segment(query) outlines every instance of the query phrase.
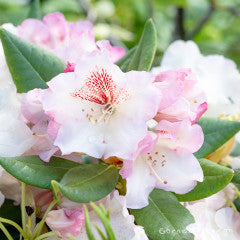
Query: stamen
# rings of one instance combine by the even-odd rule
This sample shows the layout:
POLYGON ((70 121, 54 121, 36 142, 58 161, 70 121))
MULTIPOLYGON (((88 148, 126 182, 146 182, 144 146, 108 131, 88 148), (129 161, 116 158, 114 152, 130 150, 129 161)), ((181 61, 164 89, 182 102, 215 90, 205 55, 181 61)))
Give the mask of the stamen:
POLYGON ((34 133, 33 132, 33 136, 40 137, 47 137, 48 135, 49 134, 38 135, 40 134, 34 133))
MULTIPOLYGON (((92 122, 90 123, 95 124, 100 123, 103 119, 104 123, 108 121, 113 113, 114 113, 115 109, 115 107, 110 103, 109 103, 107 104, 103 107, 101 109, 102 115, 101 113, 100 117, 94 120, 94 119, 93 115, 90 115, 89 118, 87 114, 87 117, 92 122)), ((91 110, 93 113, 92 109, 91 110)))
POLYGON ((92 124, 96 124, 96 121, 94 120, 92 114, 89 118, 89 120, 90 120, 92 124))
POLYGON ((152 166, 152 164, 148 161, 146 161, 153 173, 159 182, 164 183, 162 184, 167 184, 167 181, 162 180, 158 175, 152 166))

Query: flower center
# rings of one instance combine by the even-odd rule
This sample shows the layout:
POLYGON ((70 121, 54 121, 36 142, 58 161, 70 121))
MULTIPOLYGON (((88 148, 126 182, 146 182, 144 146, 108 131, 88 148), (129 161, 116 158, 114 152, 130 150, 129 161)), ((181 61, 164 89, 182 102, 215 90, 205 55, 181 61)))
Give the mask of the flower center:
POLYGON ((113 113, 115 112, 116 108, 115 106, 110 103, 108 103, 102 107, 101 108, 100 114, 94 115, 96 116, 92 115, 89 116, 89 121, 90 119, 91 123, 95 124, 99 123, 103 121, 104 123, 108 121, 113 113))
POLYGON ((103 105, 107 105, 110 103, 114 104, 118 104, 126 100, 129 96, 127 90, 120 87, 114 82, 112 76, 108 73, 106 69, 102 68, 100 68, 96 66, 94 71, 90 72, 89 76, 87 78, 83 86, 79 89, 75 90, 75 91, 70 93, 71 97, 77 98, 99 104, 103 105))
POLYGON ((95 70, 90 73, 82 87, 70 93, 70 96, 74 98, 84 100, 87 107, 81 110, 86 117, 92 124, 96 124, 102 122, 107 122, 110 118, 116 111, 116 106, 125 101, 129 98, 130 94, 126 89, 122 88, 115 83, 111 74, 108 73, 106 69, 96 66, 95 65, 95 70))

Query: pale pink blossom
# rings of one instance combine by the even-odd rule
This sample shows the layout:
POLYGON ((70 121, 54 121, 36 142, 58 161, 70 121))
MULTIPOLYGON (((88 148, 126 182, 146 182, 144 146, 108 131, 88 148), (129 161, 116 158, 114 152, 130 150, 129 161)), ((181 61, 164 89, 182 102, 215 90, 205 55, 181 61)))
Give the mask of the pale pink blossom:
POLYGON ((127 202, 127 207, 132 208, 141 208, 148 205, 148 196, 155 187, 180 194, 187 193, 195 187, 198 181, 203 181, 203 173, 198 160, 194 157, 193 153, 197 151, 201 146, 203 142, 203 134, 200 126, 196 125, 191 125, 190 121, 185 121, 172 123, 165 120, 162 120, 154 129, 158 132, 157 134, 149 132, 146 138, 140 142, 138 150, 133 154, 131 160, 123 160, 123 167, 120 171, 120 175, 127 180, 127 192, 126 196, 127 202))
POLYGON ((229 201, 234 201, 236 198, 236 194, 233 184, 230 184, 222 190, 215 194, 207 198, 192 202, 184 203, 184 206, 188 209, 195 219, 195 223, 191 224, 186 229, 195 235, 194 240, 230 240, 238 240, 240 237, 240 216, 239 212, 235 212, 230 206, 229 201))
POLYGON ((24 155, 38 155, 44 161, 48 162, 53 154, 54 154, 60 149, 53 145, 53 141, 50 136, 54 139, 55 134, 56 130, 56 124, 53 122, 51 122, 51 126, 49 126, 50 118, 44 113, 41 102, 41 95, 42 89, 34 89, 23 95, 22 113, 28 122, 29 127, 30 126, 32 133, 35 138, 35 143, 24 155), (48 133, 48 129, 50 127, 51 131, 48 133))
POLYGON ((240 89, 240 74, 236 64, 232 60, 220 55, 208 55, 206 56, 201 53, 196 43, 192 41, 187 41, 177 40, 168 47, 163 56, 160 67, 153 68, 152 72, 155 74, 171 69, 176 70, 183 68, 191 68, 198 81, 199 87, 204 90, 207 98, 207 102, 209 107, 205 115, 212 117, 218 117, 221 113, 230 114, 234 114, 239 111, 240 101, 240 97, 239 93, 240 89))
POLYGON ((0 202, 4 202, 4 198, 13 200, 14 202, 14 204, 20 204, 21 200, 21 186, 18 180, 12 176, 7 172, 0 166, 0 200, 1 198, 0 202))
POLYGON ((122 57, 125 53, 125 50, 121 47, 114 47, 106 40, 95 43, 95 37, 93 31, 93 25, 88 21, 79 21, 75 23, 69 22, 67 21, 62 13, 56 12, 57 13, 48 14, 44 16, 42 21, 35 19, 26 19, 18 28, 17 35, 42 47, 53 53, 66 62, 69 61, 75 63, 83 54, 88 53, 95 51, 101 51, 101 49, 105 49, 110 53, 112 61, 116 61, 122 57))
POLYGON ((62 237, 62 239, 69 239, 67 234, 72 234, 70 235, 74 236, 78 235, 84 226, 85 223, 84 216, 83 208, 81 206, 81 208, 73 210, 64 209, 54 210, 48 213, 46 220, 46 222, 48 225, 57 235, 62 237))
MULTIPOLYGON (((59 127, 54 144, 59 147, 63 154, 69 154, 73 152, 82 152, 97 158, 115 156, 122 158, 129 158, 132 152, 136 151, 138 144, 147 134, 147 126, 146 122, 154 117, 157 111, 161 96, 160 91, 154 86, 152 75, 146 72, 140 72, 132 71, 127 73, 123 73, 118 66, 113 64, 108 54, 104 52, 100 53, 96 52, 89 55, 83 56, 77 63, 74 72, 60 74, 48 82, 49 89, 43 91, 42 101, 45 114, 49 116, 59 127)), ((52 131, 49 126, 48 131, 52 131)))
MULTIPOLYGON (((34 138, 29 128, 20 120, 21 106, 21 98, 16 92, 16 87, 13 82, 12 78, 7 65, 1 41, 0 42, 0 157, 13 157, 21 155, 31 147, 34 143, 34 138)), ((3 24, 2 27, 10 32, 15 33, 17 29, 11 24, 3 24)))
POLYGON ((193 74, 190 69, 183 69, 179 70, 170 70, 160 73, 156 75, 155 82, 156 86, 160 89, 163 94, 162 100, 160 104, 157 116, 154 118, 158 121, 165 119, 172 121, 178 121, 186 119, 190 120, 193 123, 197 122, 198 120, 207 109, 206 97, 203 91, 197 86, 197 82, 193 74))
POLYGON ((215 210, 209 208, 202 202, 197 203, 187 207, 190 212, 195 218, 195 223, 189 225, 187 228, 188 231, 194 234, 195 237, 194 240, 238 240, 240 237, 240 216, 239 212, 235 212, 231 207, 225 207, 215 211, 215 210))
POLYGON ((106 50, 107 51, 110 53, 110 57, 112 61, 112 62, 116 62, 120 59, 125 55, 125 50, 121 47, 117 46, 115 47, 111 46, 110 42, 107 40, 101 40, 96 43, 98 47, 102 50, 106 50))
MULTIPOLYGON (((126 200, 124 196, 119 196, 118 192, 114 191, 113 193, 109 195, 105 198, 100 201, 104 205, 105 209, 110 209, 110 222, 117 239, 122 240, 146 240, 148 239, 142 227, 134 224, 134 217, 130 215, 126 207, 126 200)), ((68 210, 63 208, 49 212, 46 219, 46 222, 51 229, 53 231, 64 240, 68 233, 72 235, 78 240, 88 240, 85 228, 85 224, 82 205, 78 204, 79 205, 74 204, 75 209, 68 210)), ((88 205, 90 221, 92 226, 93 232, 96 238, 96 240, 100 240, 101 238, 98 233, 93 224, 96 223, 99 228, 105 233, 105 231, 100 219, 94 210, 88 205)))

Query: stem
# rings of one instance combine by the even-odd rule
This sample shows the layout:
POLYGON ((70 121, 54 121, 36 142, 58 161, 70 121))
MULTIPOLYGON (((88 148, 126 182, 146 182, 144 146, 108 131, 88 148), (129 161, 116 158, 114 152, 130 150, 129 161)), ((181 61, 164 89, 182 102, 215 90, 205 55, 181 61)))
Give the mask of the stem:
POLYGON ((26 235, 21 227, 16 223, 11 220, 0 217, 0 222, 8 223, 9 224, 15 227, 20 233, 25 239, 26 237, 26 235))
POLYGON ((9 240, 14 240, 8 231, 0 221, 0 228, 3 232, 7 238, 9 240))
POLYGON ((237 187, 234 187, 234 189, 238 198, 240 198, 240 192, 237 187))
POLYGON ((25 208, 26 196, 26 184, 22 182, 21 183, 21 209, 22 223, 22 227, 24 232, 26 232, 26 212, 25 208))
POLYGON ((184 17, 185 13, 184 8, 180 7, 178 7, 177 10, 175 21, 175 26, 174 37, 173 35, 174 40, 181 39, 183 39, 184 41, 185 37, 184 21, 184 17))
POLYGON ((228 204, 229 202, 229 204, 233 209, 235 212, 238 212, 236 207, 229 197, 227 196, 225 196, 227 201, 228 204))
POLYGON ((58 202, 58 200, 54 199, 50 204, 45 212, 43 217, 42 219, 37 226, 34 232, 33 233, 32 239, 33 237, 33 239, 41 234, 42 229, 45 222, 46 217, 47 215, 51 210, 58 202))
POLYGON ((35 240, 39 240, 43 239, 47 237, 53 236, 56 234, 52 231, 50 232, 48 232, 37 237, 35 240))

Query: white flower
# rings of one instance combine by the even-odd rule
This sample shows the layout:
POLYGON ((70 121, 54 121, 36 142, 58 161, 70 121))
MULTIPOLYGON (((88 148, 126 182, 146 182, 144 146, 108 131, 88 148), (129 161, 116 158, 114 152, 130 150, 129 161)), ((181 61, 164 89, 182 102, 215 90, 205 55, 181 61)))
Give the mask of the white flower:
POLYGON ((229 114, 233 114, 239 111, 240 107, 240 74, 235 63, 231 60, 219 55, 213 55, 205 56, 201 54, 197 45, 192 41, 183 42, 181 39, 171 44, 166 51, 163 57, 160 67, 155 68, 151 71, 156 74, 161 71, 170 69, 191 68, 193 72, 196 76, 200 86, 205 92, 207 97, 208 109, 206 113, 207 116, 218 117, 222 113, 229 114))

